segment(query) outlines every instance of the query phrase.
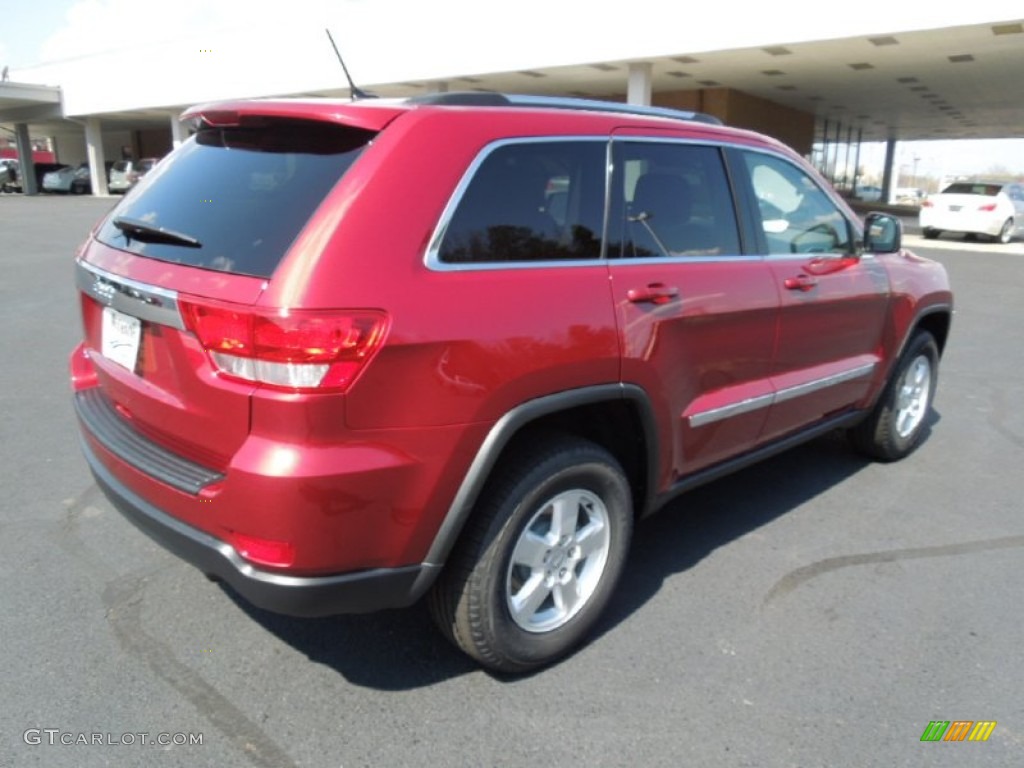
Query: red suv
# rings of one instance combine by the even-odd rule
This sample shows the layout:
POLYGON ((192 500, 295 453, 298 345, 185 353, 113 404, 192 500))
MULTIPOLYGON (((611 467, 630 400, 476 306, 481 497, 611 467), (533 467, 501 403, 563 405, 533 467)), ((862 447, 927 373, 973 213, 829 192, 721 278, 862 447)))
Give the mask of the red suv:
POLYGON ((863 224, 801 158, 771 138, 721 126, 708 116, 608 103, 488 94, 445 94, 401 101, 241 101, 196 107, 186 113, 197 133, 157 166, 92 232, 76 260, 85 339, 71 357, 71 377, 86 457, 99 484, 128 519, 173 551, 264 609, 305 616, 406 606, 426 595, 439 627, 466 652, 492 670, 523 671, 552 661, 579 644, 608 601, 626 559, 633 522, 687 489, 828 431, 846 428, 858 449, 886 461, 913 451, 927 429, 939 358, 950 328, 952 297, 943 267, 903 250, 898 220, 872 213, 863 224))

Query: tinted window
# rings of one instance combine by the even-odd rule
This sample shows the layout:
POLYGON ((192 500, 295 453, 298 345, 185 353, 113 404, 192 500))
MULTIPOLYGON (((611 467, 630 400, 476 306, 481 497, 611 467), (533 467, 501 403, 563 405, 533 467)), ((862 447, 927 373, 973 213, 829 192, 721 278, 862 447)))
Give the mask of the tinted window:
POLYGON ((997 195, 1001 191, 1001 186, 997 184, 990 184, 963 182, 958 182, 950 185, 943 190, 943 194, 967 194, 991 196, 997 195))
POLYGON ((796 166, 778 157, 761 153, 745 152, 744 156, 758 204, 762 227, 770 254, 812 253, 848 253, 852 250, 849 224, 837 206, 811 176, 796 166))
POLYGON ((741 252, 734 208, 720 152, 714 147, 669 143, 649 143, 628 141, 615 143, 612 197, 618 251, 625 257, 736 255, 741 252))
POLYGON ((149 257, 213 270, 268 277, 324 197, 356 159, 373 133, 330 124, 288 120, 262 120, 258 124, 227 128, 204 128, 147 174, 148 183, 124 200, 100 229, 99 238, 103 243, 149 257), (170 230, 198 241, 199 248, 164 242, 146 242, 121 231, 113 224, 119 217, 170 230))
POLYGON ((605 183, 604 176, 606 143, 597 141, 513 142, 499 146, 486 155, 466 187, 444 232, 439 249, 440 260, 449 263, 508 262, 530 262, 560 260, 595 259, 600 257, 605 183))

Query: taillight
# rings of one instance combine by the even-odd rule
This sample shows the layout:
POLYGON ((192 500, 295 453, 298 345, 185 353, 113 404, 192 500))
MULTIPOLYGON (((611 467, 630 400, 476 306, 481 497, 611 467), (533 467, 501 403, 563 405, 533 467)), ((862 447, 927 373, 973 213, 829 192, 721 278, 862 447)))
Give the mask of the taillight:
POLYGON ((382 312, 370 310, 334 311, 285 310, 265 311, 220 303, 178 300, 187 326, 196 336, 219 372, 227 377, 292 391, 346 391, 383 342, 387 327, 387 316, 382 312))
POLYGON ((983 205, 979 206, 979 210, 985 212, 990 212, 995 211, 997 207, 997 203, 990 203, 983 205))

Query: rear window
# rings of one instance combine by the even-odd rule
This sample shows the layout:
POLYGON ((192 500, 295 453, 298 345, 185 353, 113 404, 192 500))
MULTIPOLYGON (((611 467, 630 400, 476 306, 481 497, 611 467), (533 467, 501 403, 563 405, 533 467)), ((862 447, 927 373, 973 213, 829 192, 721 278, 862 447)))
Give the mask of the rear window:
POLYGON ((988 184, 959 182, 950 185, 943 190, 943 194, 968 194, 988 196, 994 196, 998 194, 1002 187, 997 184, 988 184))
POLYGON ((151 171, 147 184, 125 199, 102 225, 97 238, 107 245, 159 260, 230 273, 269 277, 313 212, 374 136, 373 132, 332 124, 295 120, 263 119, 232 127, 205 127, 151 171), (166 241, 170 238, 149 237, 137 227, 117 227, 119 219, 183 235, 191 244, 166 241))

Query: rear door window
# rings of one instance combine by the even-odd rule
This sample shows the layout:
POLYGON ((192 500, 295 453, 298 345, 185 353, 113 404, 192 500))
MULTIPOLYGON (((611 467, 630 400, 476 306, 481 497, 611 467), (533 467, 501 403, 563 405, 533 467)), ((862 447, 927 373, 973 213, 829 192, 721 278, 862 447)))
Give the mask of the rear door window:
POLYGON ((596 259, 601 257, 607 143, 603 140, 526 140, 509 142, 492 147, 479 162, 456 196, 454 211, 443 229, 436 253, 440 262, 454 264, 508 262, 545 262, 569 260, 596 259))
POLYGON ((646 142, 631 140, 615 142, 615 171, 612 183, 612 202, 617 254, 625 258, 723 256, 738 255, 741 250, 734 207, 720 152, 715 147, 674 142, 646 142))
POLYGON ((98 238, 102 243, 147 257, 207 269, 269 278, 304 224, 372 138, 375 133, 329 123, 276 119, 260 119, 234 127, 205 127, 154 168, 144 184, 118 206, 99 231, 98 238), (153 234, 156 229, 182 236, 166 237, 153 234))

